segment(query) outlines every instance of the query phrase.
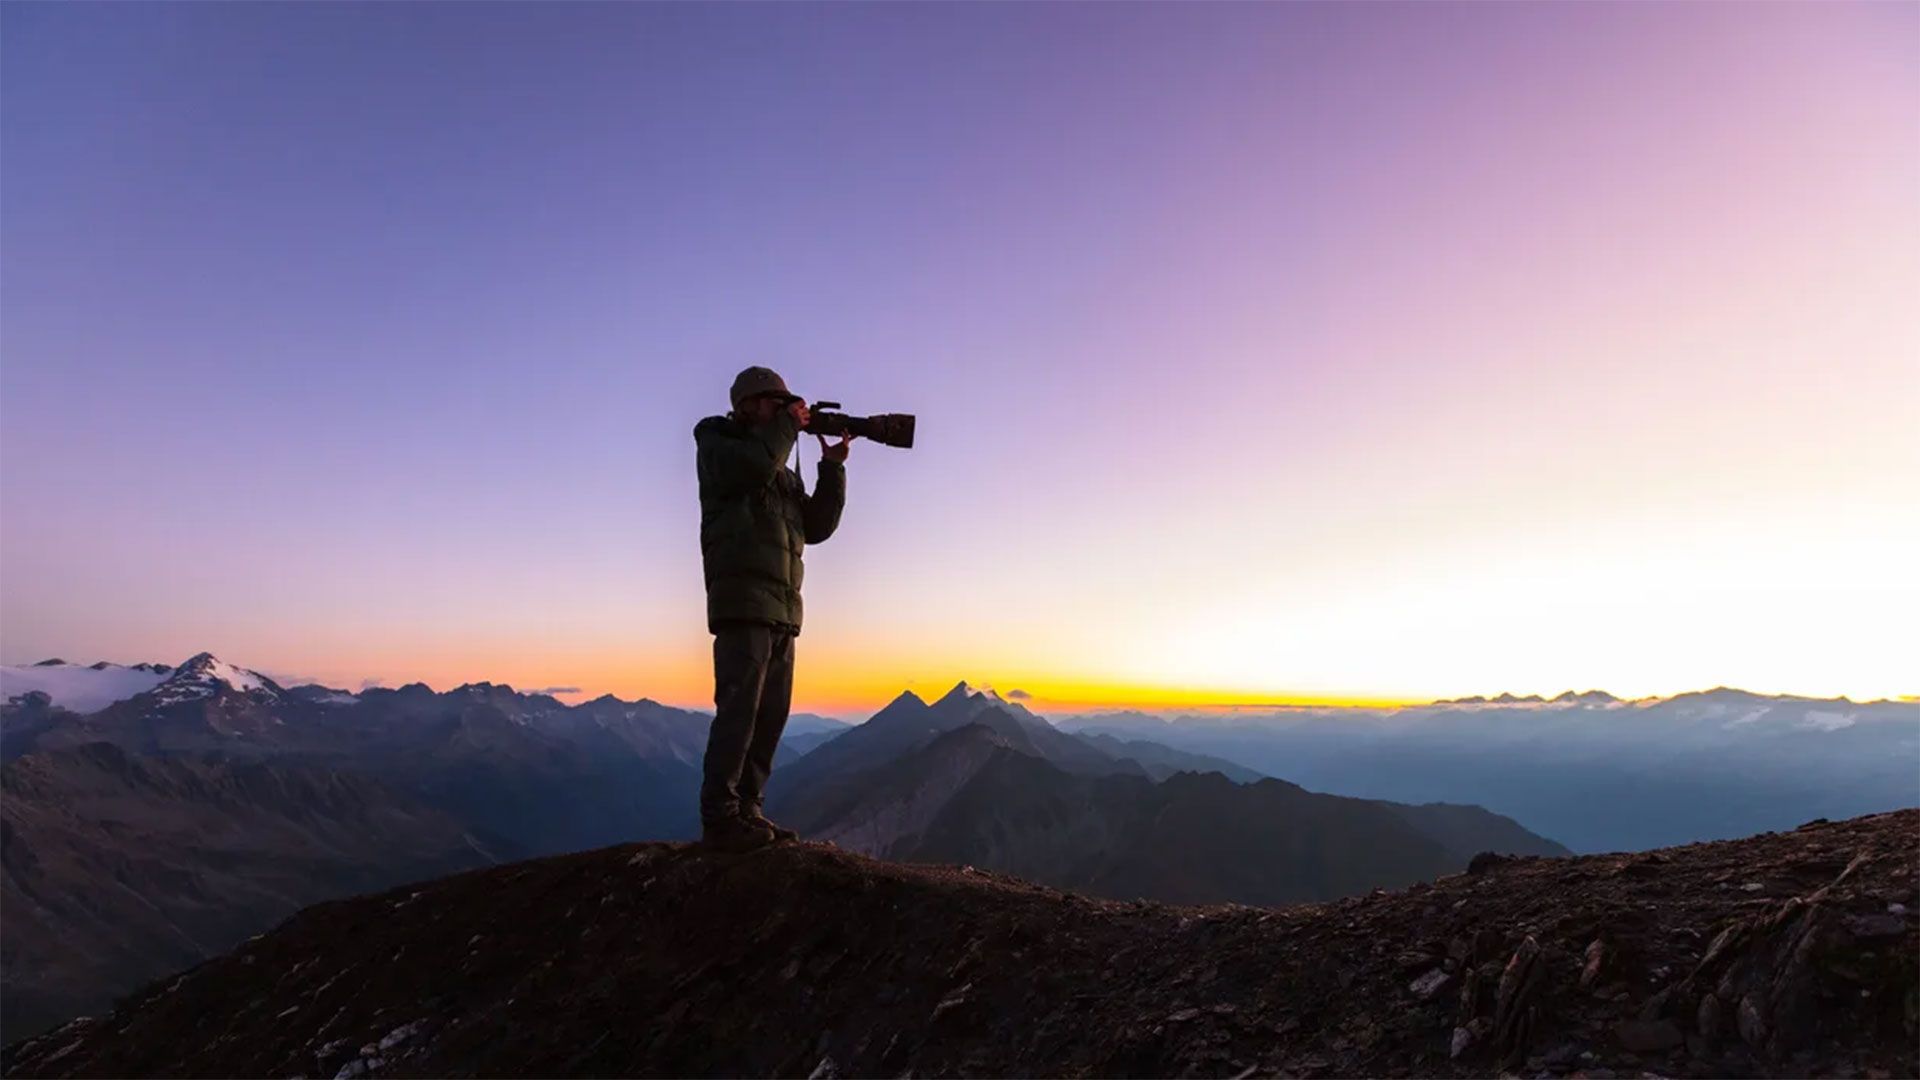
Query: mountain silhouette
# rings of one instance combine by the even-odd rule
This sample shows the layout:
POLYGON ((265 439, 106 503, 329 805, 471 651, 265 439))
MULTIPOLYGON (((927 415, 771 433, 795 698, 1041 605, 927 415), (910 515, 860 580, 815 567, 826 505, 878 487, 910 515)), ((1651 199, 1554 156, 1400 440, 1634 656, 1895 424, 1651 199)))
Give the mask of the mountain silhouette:
MULTIPOLYGON (((1171 721, 1135 713, 1049 723, 1020 703, 962 683, 930 703, 905 693, 865 724, 844 726, 797 716, 770 791, 774 815, 858 851, 973 864, 1124 899, 1279 902, 1403 884, 1459 869, 1477 851, 1554 852, 1565 828, 1587 837, 1726 834, 1912 804, 1920 706, 1771 697, 1721 689, 1652 702, 1563 701, 1382 711, 1310 711, 1171 721)), ((0 847, 7 1032, 18 1035, 96 1007, 160 970, 210 955, 314 901, 448 869, 653 839, 691 838, 708 714, 606 695, 571 707, 550 695, 482 681, 439 692, 422 683, 354 692, 312 684, 291 686, 204 652, 178 665, 53 664, 0 668, 0 744, 7 809, 0 847)))

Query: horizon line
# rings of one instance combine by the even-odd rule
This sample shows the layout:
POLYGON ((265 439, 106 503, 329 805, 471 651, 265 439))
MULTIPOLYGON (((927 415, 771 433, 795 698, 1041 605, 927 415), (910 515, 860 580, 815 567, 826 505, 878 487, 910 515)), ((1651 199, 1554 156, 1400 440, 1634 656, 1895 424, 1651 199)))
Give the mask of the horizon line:
MULTIPOLYGON (((989 692, 1009 703, 1029 707, 1050 705, 1067 712, 1134 711, 1159 713, 1264 710, 1342 709, 1380 711, 1443 705, 1551 704, 1563 696, 1602 693, 1620 703, 1631 704, 1725 691, 1772 699, 1844 702, 1857 705, 1888 703, 1920 705, 1920 693, 1861 698, 1848 694, 1826 696, 1788 692, 1768 693, 1723 684, 1665 694, 1619 695, 1592 687, 1583 691, 1570 688, 1558 694, 1515 694, 1511 691, 1428 698, 1393 698, 1347 695, 1215 701, 1185 700, 1154 704, 1150 696, 1119 700, 1091 700, 1040 695, 1013 688, 1003 694, 989 682, 958 678, 943 693, 963 684, 976 693, 989 692)), ((291 681, 299 676, 279 676, 253 668, 245 668, 288 689, 310 685, 355 695, 372 690, 396 690, 418 685, 436 694, 482 685, 503 688, 521 695, 550 697, 570 708, 607 697, 626 704, 652 703, 693 712, 710 711, 709 705, 682 705, 644 694, 630 700, 610 691, 595 693, 584 687, 536 687, 523 689, 489 679, 467 680, 440 691, 425 679, 415 679, 392 686, 371 679, 354 691, 317 681, 291 681)), ((35 662, 0 665, 21 670, 59 666, 90 669, 100 662, 127 669, 134 665, 108 661, 78 663, 54 656, 35 662)), ((817 707, 795 708, 792 712, 826 716, 865 708, 817 707)), ((910 682, 888 700, 907 694, 928 701, 910 682)), ((208 650, 197 651, 186 660, 201 655, 218 656, 208 650)), ((184 661, 167 666, 178 668, 184 661)))

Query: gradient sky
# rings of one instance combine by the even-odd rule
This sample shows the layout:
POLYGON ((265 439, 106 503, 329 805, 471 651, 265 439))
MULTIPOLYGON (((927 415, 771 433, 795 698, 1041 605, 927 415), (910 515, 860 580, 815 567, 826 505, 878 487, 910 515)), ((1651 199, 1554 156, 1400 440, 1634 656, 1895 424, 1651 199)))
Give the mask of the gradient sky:
POLYGON ((796 707, 851 714, 962 678, 1030 691, 1040 705, 1395 699, 1600 687, 1631 696, 1713 686, 1873 698, 1920 691, 1920 7, 1912 4, 1229 5, 5 4, 0 39, 0 660, 178 660, 202 648, 275 675, 344 684, 482 680, 710 705, 691 432, 745 363, 770 363, 803 395, 920 416, 915 450, 855 443, 841 533, 810 553, 796 707))

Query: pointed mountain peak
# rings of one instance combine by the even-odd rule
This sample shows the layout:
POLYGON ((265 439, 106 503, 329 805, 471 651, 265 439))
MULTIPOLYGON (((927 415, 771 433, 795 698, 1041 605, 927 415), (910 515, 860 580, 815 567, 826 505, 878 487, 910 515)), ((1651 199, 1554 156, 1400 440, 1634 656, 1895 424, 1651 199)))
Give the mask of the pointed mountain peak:
POLYGON ((960 680, 954 686, 934 703, 938 705, 957 700, 964 700, 973 696, 974 690, 966 681, 960 680))
POLYGON ((879 721, 881 726, 885 727, 896 722, 917 723, 929 709, 929 705, 911 690, 904 690, 885 706, 870 716, 867 722, 879 721))
POLYGON ((998 703, 1004 701, 999 694, 988 685, 974 685, 962 679, 934 704, 938 704, 953 701, 973 700, 998 703))
POLYGON ((213 696, 223 690, 245 693, 277 694, 278 687, 262 675, 221 660, 209 652, 202 652, 194 655, 175 669, 153 690, 163 704, 213 696))

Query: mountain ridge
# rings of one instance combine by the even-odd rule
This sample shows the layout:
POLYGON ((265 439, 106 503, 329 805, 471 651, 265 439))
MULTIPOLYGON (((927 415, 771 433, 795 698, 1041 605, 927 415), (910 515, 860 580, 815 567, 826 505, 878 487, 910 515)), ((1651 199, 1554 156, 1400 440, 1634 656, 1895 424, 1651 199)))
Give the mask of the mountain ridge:
MULTIPOLYGON (((1639 705, 1672 701, 1677 699, 1735 695, 1761 700, 1835 703, 1843 705, 1866 705, 1920 701, 1917 695, 1855 700, 1847 696, 1823 697, 1787 693, 1765 694, 1722 685, 1703 690, 1683 691, 1668 695, 1618 696, 1601 689, 1578 691, 1568 689, 1550 698, 1537 693, 1522 696, 1503 691, 1494 695, 1475 695, 1404 704, 1393 708, 1415 710, 1429 707, 1468 704, 1542 705, 1639 705)), ((102 660, 86 666, 55 657, 27 664, 0 665, 0 679, 9 684, 38 668, 66 668, 78 670, 117 669, 165 674, 175 669, 169 665, 151 662, 122 665, 102 660)), ((989 686, 976 686, 962 678, 944 696, 979 692, 1008 707, 1027 711, 1022 703, 1004 698, 989 686)), ((630 702, 605 692, 593 700, 608 698, 628 704, 658 704, 645 696, 630 702)), ((889 704, 905 698, 931 705, 909 688, 897 695, 889 704)), ((26 691, 0 686, 0 702, 26 691)), ((1348 708, 1340 705, 1306 705, 1289 707, 1316 710, 1348 708)), ((1167 710, 1127 709, 1143 717, 1167 710)), ((410 682, 403 688, 420 687, 436 693, 426 682, 410 682)), ((508 685, 483 682, 460 684, 455 690, 470 685, 495 685, 511 689, 508 685)), ((306 683, 282 687, 287 690, 320 684, 306 683)), ((204 651, 186 661, 215 655, 204 651)))
POLYGON ((129 996, 111 1013, 0 1049, 0 1068, 13 1077, 129 1075, 1088 1075, 1565 1075, 1914 1075, 1920 1068, 1914 1013, 1920 933, 1914 844, 1920 812, 1905 811, 1635 855, 1499 860, 1402 891, 1285 908, 1185 907, 1089 899, 966 867, 897 865, 800 842, 729 857, 675 844, 632 844, 486 869, 305 909, 265 936, 129 996))

